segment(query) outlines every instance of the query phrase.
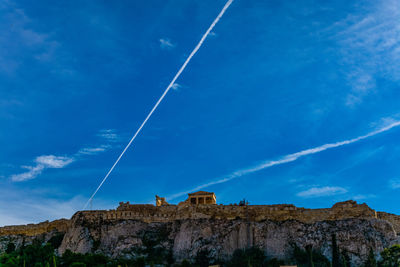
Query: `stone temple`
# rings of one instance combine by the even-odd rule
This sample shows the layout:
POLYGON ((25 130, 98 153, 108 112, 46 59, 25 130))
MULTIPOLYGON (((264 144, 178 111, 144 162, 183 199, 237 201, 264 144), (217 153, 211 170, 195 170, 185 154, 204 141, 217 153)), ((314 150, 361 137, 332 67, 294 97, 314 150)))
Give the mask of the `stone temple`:
POLYGON ((199 191, 198 192, 190 193, 188 195, 188 199, 185 201, 188 201, 188 203, 193 205, 204 204, 217 204, 216 201, 216 197, 214 193, 213 192, 199 191))
MULTIPOLYGON (((197 191, 199 192, 190 193, 188 194, 188 198, 184 201, 178 204, 179 205, 215 205, 217 204, 216 200, 216 196, 215 193, 211 192, 201 191, 197 191)), ((157 207, 164 206, 168 206, 170 205, 166 200, 164 197, 160 197, 156 195, 156 205, 157 207)))

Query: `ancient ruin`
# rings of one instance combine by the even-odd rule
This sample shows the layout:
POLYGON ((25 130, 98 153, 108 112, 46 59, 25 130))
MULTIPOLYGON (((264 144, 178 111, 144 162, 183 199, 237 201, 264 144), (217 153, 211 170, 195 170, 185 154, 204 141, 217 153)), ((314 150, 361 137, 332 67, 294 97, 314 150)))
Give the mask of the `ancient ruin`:
POLYGON ((188 202, 193 205, 206 204, 216 204, 216 197, 214 193, 213 192, 197 191, 199 192, 189 193, 188 202))
MULTIPOLYGON (((215 219, 228 220, 243 219, 256 222, 267 220, 279 221, 294 220, 305 223, 312 223, 320 221, 329 221, 354 218, 365 219, 383 219, 392 223, 395 231, 400 233, 400 217, 396 215, 383 212, 377 212, 364 203, 360 204, 351 200, 334 204, 332 208, 310 209, 295 206, 291 204, 265 205, 242 205, 238 204, 222 205, 217 205, 215 194, 211 192, 199 191, 200 192, 189 193, 187 199, 177 205, 168 203, 165 198, 156 196, 156 205, 146 204, 132 204, 129 202, 120 202, 116 209, 106 210, 89 210, 77 212, 73 217, 79 216, 83 216, 89 219, 116 220, 139 220, 147 223, 158 222, 169 222, 177 220, 194 219, 215 219)), ((41 232, 45 232, 52 228, 66 228, 68 224, 68 220, 61 220, 50 223, 47 222, 36 225, 16 226, 0 227, 0 235, 10 234, 9 233, 35 235, 41 232), (58 221, 62 222, 62 227, 58 226, 58 221)))
MULTIPOLYGON (((197 191, 199 192, 190 193, 188 194, 188 198, 184 201, 179 203, 178 206, 191 205, 213 205, 217 204, 216 201, 216 197, 215 193, 211 192, 201 191, 197 191)), ((170 205, 166 200, 164 197, 160 197, 156 195, 156 205, 157 207, 170 205)))
POLYGON ((171 205, 166 201, 165 197, 159 197, 157 194, 156 196, 156 206, 158 207, 162 206, 166 206, 171 205))
POLYGON ((197 251, 204 248, 212 249, 216 254, 222 257, 233 254, 234 249, 257 246, 265 250, 269 256, 285 258, 291 253, 291 244, 295 243, 299 245, 310 244, 321 250, 323 254, 329 257, 331 233, 337 234, 338 241, 350 254, 352 262, 357 264, 367 257, 370 246, 378 253, 392 244, 400 242, 400 216, 383 212, 377 212, 364 203, 360 204, 352 200, 336 203, 331 208, 309 209, 288 204, 268 205, 250 205, 244 200, 237 204, 224 205, 217 204, 215 193, 200 191, 189 194, 186 200, 176 205, 168 203, 165 198, 156 196, 156 204, 133 204, 129 202, 120 202, 116 209, 106 210, 92 210, 78 211, 68 220, 64 219, 52 222, 17 226, 0 227, 0 249, 4 248, 10 240, 19 246, 25 242, 30 242, 39 237, 46 240, 59 233, 66 234, 59 250, 61 254, 67 249, 81 253, 86 253, 98 249, 113 256, 122 255, 131 248, 142 246, 145 233, 160 232, 165 239, 162 244, 173 251, 175 258, 180 259, 195 257, 197 251), (94 241, 100 245, 94 248, 94 241))

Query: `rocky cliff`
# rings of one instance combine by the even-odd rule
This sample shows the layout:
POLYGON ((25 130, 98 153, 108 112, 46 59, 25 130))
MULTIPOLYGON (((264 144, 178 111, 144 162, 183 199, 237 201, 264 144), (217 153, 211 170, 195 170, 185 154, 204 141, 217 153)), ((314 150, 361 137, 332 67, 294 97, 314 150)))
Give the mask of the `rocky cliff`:
POLYGON ((298 208, 292 205, 248 206, 221 205, 173 206, 156 207, 151 205, 138 205, 122 204, 118 209, 109 211, 85 211, 76 213, 71 219, 36 225, 0 228, 0 249, 11 241, 18 245, 24 242, 28 243, 38 237, 43 243, 59 232, 65 234, 59 250, 60 254, 68 249, 78 253, 99 252, 115 257, 133 257, 139 255, 147 245, 155 246, 166 251, 171 251, 176 259, 193 258, 199 250, 208 249, 215 258, 228 258, 235 249, 256 246, 264 250, 269 257, 286 258, 291 256, 294 244, 300 247, 311 246, 329 258, 331 254, 331 234, 336 233, 339 247, 347 253, 355 266, 359 265, 367 256, 370 247, 378 253, 386 247, 399 242, 400 217, 392 214, 376 212, 364 204, 360 205, 352 201, 335 204, 331 209, 310 209, 298 208))

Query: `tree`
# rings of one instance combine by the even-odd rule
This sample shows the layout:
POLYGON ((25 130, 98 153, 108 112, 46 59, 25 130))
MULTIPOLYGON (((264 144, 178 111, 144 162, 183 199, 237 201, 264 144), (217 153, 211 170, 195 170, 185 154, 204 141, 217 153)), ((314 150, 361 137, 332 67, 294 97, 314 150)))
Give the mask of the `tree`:
POLYGON ((278 260, 277 258, 273 258, 269 260, 266 260, 263 265, 265 267, 279 267, 285 264, 286 263, 282 260, 278 260))
POLYGON ((313 250, 311 245, 306 246, 305 250, 300 248, 295 244, 293 244, 294 249, 293 250, 292 263, 296 263, 298 266, 307 267, 311 266, 326 267, 330 267, 330 262, 321 252, 317 250, 313 250))
POLYGON ((349 267, 351 266, 351 262, 350 258, 348 254, 344 249, 340 254, 341 261, 342 265, 341 266, 345 267, 349 267))
POLYGON ((308 260, 307 253, 302 249, 295 244, 294 243, 293 256, 294 262, 298 265, 306 265, 308 260))
POLYGON ((14 243, 13 242, 9 242, 7 245, 7 247, 5 252, 8 254, 9 254, 15 251, 16 247, 14 243))
POLYGON ((368 257, 364 265, 366 267, 377 267, 377 263, 374 252, 372 248, 371 246, 369 252, 368 257))
POLYGON ((393 246, 389 248, 385 248, 381 254, 382 260, 382 265, 386 267, 396 267, 400 266, 400 245, 393 245, 393 246))
POLYGON ((198 251, 195 258, 195 262, 196 266, 203 267, 207 267, 213 263, 213 259, 210 255, 210 251, 207 249, 203 249, 198 251))
POLYGON ((266 258, 264 253, 261 249, 254 247, 247 249, 239 249, 235 250, 231 259, 228 263, 227 266, 234 267, 259 267, 263 266, 263 264, 266 258))
POLYGON ((340 255, 338 245, 337 246, 336 234, 333 233, 332 236, 332 267, 340 267, 340 255))
POLYGON ((306 248, 307 256, 307 266, 310 267, 314 267, 313 258, 313 256, 312 245, 308 245, 304 248, 306 248))
POLYGON ((43 246, 37 244, 33 245, 29 245, 25 247, 21 250, 22 257, 25 262, 26 262, 26 266, 34 266, 40 264, 45 265, 47 261, 48 262, 52 262, 53 260, 54 252, 54 248, 49 244, 47 244, 43 246))
POLYGON ((191 266, 190 262, 186 259, 185 259, 180 263, 181 264, 177 266, 181 267, 190 267, 191 266))
POLYGON ((53 247, 53 248, 57 249, 59 248, 61 244, 65 234, 61 233, 58 233, 54 235, 49 239, 48 243, 52 245, 53 247))
POLYGON ((20 266, 20 260, 19 262, 16 256, 15 258, 15 255, 6 253, 6 254, 1 255, 0 260, 0 266, 9 267, 16 267, 20 266))

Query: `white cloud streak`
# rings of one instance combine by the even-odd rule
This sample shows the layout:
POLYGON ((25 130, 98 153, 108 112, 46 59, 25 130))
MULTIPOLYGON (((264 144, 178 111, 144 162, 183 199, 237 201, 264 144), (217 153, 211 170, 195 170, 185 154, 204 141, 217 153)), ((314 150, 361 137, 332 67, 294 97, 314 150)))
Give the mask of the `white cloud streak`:
MULTIPOLYGON (((63 218, 70 218, 76 211, 80 209, 86 200, 85 198, 81 196, 67 197, 66 199, 50 198, 45 194, 47 197, 43 199, 44 192, 27 189, 19 189, 11 192, 5 189, 0 189, 0 226, 11 225, 17 225, 44 222, 46 219, 50 221, 63 218), (21 201, 21 196, 24 196, 24 201, 21 201)), ((96 207, 104 209, 110 209, 114 208, 115 203, 100 200, 96 202, 96 207)), ((56 193, 53 188, 50 195, 56 193)), ((59 192, 59 194, 65 194, 65 192, 59 192)))
POLYGON ((42 165, 47 168, 62 168, 66 166, 71 163, 72 163, 73 159, 68 157, 65 157, 50 155, 46 156, 40 156, 36 158, 36 162, 41 165, 42 165))
POLYGON ((63 168, 65 167, 74 161, 74 158, 68 157, 59 156, 51 155, 44 155, 36 158, 35 161, 36 165, 32 166, 22 166, 23 168, 28 169, 28 171, 23 173, 17 174, 15 174, 11 176, 11 180, 15 182, 19 182, 33 179, 35 178, 42 173, 43 170, 53 168, 63 168))
POLYGON ((167 94, 173 87, 175 85, 176 81, 180 76, 187 66, 195 54, 196 54, 203 44, 205 40, 224 14, 231 4, 232 4, 233 0, 228 0, 216 18, 212 23, 200 40, 196 46, 185 61, 163 93, 154 106, 150 112, 140 126, 131 139, 115 162, 94 192, 88 200, 83 209, 87 209, 86 208, 100 189, 109 176, 132 143, 134 141, 154 112, 156 110, 167 94))
POLYGON ((59 43, 51 38, 51 33, 44 33, 37 31, 31 27, 33 20, 26 15, 23 9, 19 8, 15 1, 6 1, 2 0, 0 6, 0 10, 2 14, 0 28, 3 33, 0 37, 0 72, 13 76, 25 60, 30 60, 35 59, 41 62, 47 62, 54 59, 60 45, 59 43), (20 52, 23 51, 28 52, 27 56, 20 52))
POLYGON ((394 179, 390 181, 389 180, 389 185, 391 189, 400 189, 400 179, 394 179))
POLYGON ((376 195, 372 194, 366 194, 368 195, 360 194, 358 195, 356 195, 351 198, 351 199, 355 200, 359 201, 357 200, 362 200, 376 198, 376 195))
POLYGON ((304 191, 298 193, 297 196, 305 198, 311 198, 320 197, 331 196, 340 194, 344 194, 348 192, 345 188, 339 187, 325 186, 327 187, 314 187, 304 191))
POLYGON ((97 136, 102 138, 106 140, 107 141, 111 142, 115 142, 119 141, 119 136, 116 132, 116 130, 112 129, 103 129, 102 131, 101 129, 97 135, 97 136))
POLYGON ((175 45, 168 39, 163 39, 163 38, 159 40, 160 42, 160 47, 163 49, 170 49, 175 47, 175 45))
POLYGON ((363 98, 377 90, 376 85, 378 79, 382 77, 395 81, 400 80, 400 24, 398 19, 400 15, 400 5, 398 0, 388 0, 386 1, 376 1, 368 9, 367 13, 361 12, 350 15, 344 19, 335 23, 329 30, 341 47, 340 51, 343 55, 343 62, 352 67, 345 77, 351 88, 346 100, 346 105, 352 107, 357 105, 363 102, 363 98))
POLYGON ((80 155, 96 155, 100 153, 104 152, 111 148, 111 146, 109 145, 102 145, 98 147, 88 147, 80 149, 77 154, 80 155))
POLYGON ((368 138, 390 130, 396 127, 400 126, 400 121, 395 121, 388 125, 379 129, 362 136, 347 140, 334 143, 330 143, 319 146, 314 148, 308 149, 298 152, 284 156, 280 159, 276 160, 269 160, 262 163, 253 167, 242 169, 234 172, 230 174, 223 178, 203 184, 189 190, 182 192, 177 193, 166 198, 170 200, 186 194, 190 192, 197 191, 210 186, 227 182, 237 178, 263 170, 271 167, 295 161, 300 158, 310 155, 316 154, 327 150, 344 146, 349 145, 368 138))
POLYGON ((171 88, 176 91, 178 91, 181 87, 181 85, 177 83, 175 83, 171 88))
MULTIPOLYGON (((45 169, 60 169, 65 167, 84 156, 92 156, 106 151, 112 148, 112 145, 108 144, 98 145, 100 146, 90 147, 85 147, 79 150, 78 152, 71 156, 66 156, 44 155, 37 157, 34 161, 36 165, 30 166, 22 166, 20 167, 29 170, 18 174, 14 174, 10 176, 11 180, 15 182, 20 182, 30 180, 35 178, 41 174, 45 169)), ((115 130, 111 129, 104 130, 100 130, 97 136, 103 138, 109 143, 113 143, 118 142, 119 138, 115 130)))
MULTIPOLYGON (((9 225, 17 225, 41 222, 47 220, 52 220, 64 218, 70 218, 75 213, 77 208, 81 206, 85 200, 81 196, 77 196, 63 200, 49 197, 51 195, 65 194, 65 192, 55 192, 55 188, 51 189, 51 193, 49 195, 46 189, 37 190, 33 189, 27 189, 17 188, 11 191, 4 188, 0 188, 0 226, 9 225), (21 201, 21 196, 24 196, 23 201, 21 201), (47 198, 42 198, 44 194, 47 198)), ((100 203, 108 208, 111 207, 110 203, 100 203)))

